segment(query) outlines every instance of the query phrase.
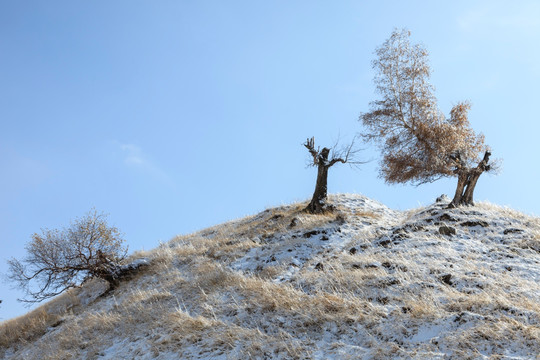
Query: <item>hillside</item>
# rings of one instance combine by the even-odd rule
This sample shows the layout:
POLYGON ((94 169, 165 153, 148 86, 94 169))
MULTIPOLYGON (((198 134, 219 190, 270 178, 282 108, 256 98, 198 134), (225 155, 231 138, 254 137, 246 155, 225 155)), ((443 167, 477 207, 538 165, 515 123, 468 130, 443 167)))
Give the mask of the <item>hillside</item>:
POLYGON ((311 215, 302 212, 303 203, 265 210, 259 214, 172 239, 154 250, 135 254, 132 259, 147 258, 150 265, 113 291, 105 293, 106 286, 97 280, 55 299, 29 314, 0 324, 0 357, 11 359, 355 359, 417 358, 424 359, 537 359, 540 352, 540 219, 484 202, 470 208, 446 209, 444 201, 425 207, 403 212, 392 210, 361 195, 333 195, 330 199, 337 209, 333 214, 311 215))

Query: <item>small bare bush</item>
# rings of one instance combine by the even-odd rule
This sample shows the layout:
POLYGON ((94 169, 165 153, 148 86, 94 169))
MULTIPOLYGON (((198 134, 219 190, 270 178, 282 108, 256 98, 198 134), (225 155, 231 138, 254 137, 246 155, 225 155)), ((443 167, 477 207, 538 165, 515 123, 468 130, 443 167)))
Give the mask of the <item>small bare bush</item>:
POLYGON ((127 247, 122 246, 124 242, 118 229, 108 225, 104 214, 100 214, 94 210, 73 222, 70 227, 60 230, 43 229, 41 234, 34 233, 30 242, 26 245, 27 255, 23 260, 13 259, 8 261, 9 269, 8 278, 14 282, 20 288, 26 292, 28 298, 19 300, 27 302, 38 302, 57 295, 70 288, 77 287, 83 282, 92 278, 101 278, 113 283, 119 263, 127 255, 127 247))

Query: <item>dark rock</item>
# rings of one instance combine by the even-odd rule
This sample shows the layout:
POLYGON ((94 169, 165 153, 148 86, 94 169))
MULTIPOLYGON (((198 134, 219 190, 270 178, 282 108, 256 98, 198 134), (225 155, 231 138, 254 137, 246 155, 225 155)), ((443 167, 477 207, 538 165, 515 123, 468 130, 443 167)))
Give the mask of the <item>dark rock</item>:
POLYGON ((289 225, 290 228, 294 227, 298 225, 298 217, 297 219, 296 217, 292 219, 289 225))
POLYGON ((324 266, 323 264, 319 262, 319 264, 318 262, 315 266, 315 270, 322 271, 324 270, 324 266))
POLYGON ((277 220, 284 217, 283 216, 282 214, 277 214, 275 215, 269 219, 272 220, 274 221, 277 220))
POLYGON ((463 316, 466 314, 463 312, 461 313, 455 317, 454 322, 457 322, 462 323, 463 316))
POLYGON ((393 268, 393 265, 389 262, 383 262, 381 265, 386 268, 389 269, 389 268, 393 268))
POLYGON ((328 241, 329 239, 329 237, 325 235, 324 234, 321 238, 322 241, 328 241))
POLYGON ((475 226, 488 227, 489 225, 486 221, 480 220, 476 220, 478 221, 466 221, 460 224, 462 226, 473 227, 475 226))
POLYGON ((341 214, 338 214, 335 219, 335 222, 341 225, 342 224, 344 224, 346 222, 346 218, 341 214))
POLYGON ((510 229, 505 229, 503 232, 504 235, 515 233, 520 233, 524 232, 524 230, 515 228, 508 228, 510 229))
POLYGON ((410 228, 410 230, 416 232, 424 230, 424 226, 415 224, 411 224, 413 225, 407 225, 407 228, 410 228))
POLYGON ((398 243, 402 241, 403 240, 408 239, 411 237, 406 233, 399 233, 392 236, 392 240, 394 243, 398 243))
POLYGON ((349 250, 349 252, 352 256, 353 255, 357 253, 357 248, 353 247, 349 250))
POLYGON ((379 245, 387 248, 391 246, 392 243, 393 242, 387 239, 383 240, 382 240, 378 243, 379 245))
POLYGON ((424 226, 423 225, 415 224, 408 224, 396 229, 391 233, 395 235, 402 234, 406 234, 409 232, 416 232, 424 230, 424 226))
POLYGON ((446 213, 444 213, 438 218, 440 222, 441 221, 446 221, 455 222, 458 220, 446 213))
POLYGON ((388 297, 379 297, 381 298, 377 298, 377 301, 384 305, 388 304, 389 300, 388 297))
POLYGON ((445 203, 450 201, 450 200, 446 194, 442 194, 442 195, 436 198, 436 203, 440 203, 443 202, 445 203))
POLYGON ((400 284, 400 280, 399 280, 395 278, 391 278, 383 281, 382 283, 387 286, 391 286, 400 284))
POLYGON ((303 237, 306 238, 310 238, 315 235, 319 234, 320 232, 316 230, 312 230, 314 231, 310 231, 303 234, 303 237))
POLYGON ((442 276, 441 275, 440 279, 442 282, 448 285, 452 285, 452 280, 451 282, 452 275, 450 274, 446 274, 442 276))
POLYGON ((353 264, 350 266, 354 269, 360 269, 363 267, 359 264, 353 264))
POLYGON ((443 235, 451 236, 456 234, 456 230, 455 228, 443 225, 444 226, 439 227, 439 233, 443 235))

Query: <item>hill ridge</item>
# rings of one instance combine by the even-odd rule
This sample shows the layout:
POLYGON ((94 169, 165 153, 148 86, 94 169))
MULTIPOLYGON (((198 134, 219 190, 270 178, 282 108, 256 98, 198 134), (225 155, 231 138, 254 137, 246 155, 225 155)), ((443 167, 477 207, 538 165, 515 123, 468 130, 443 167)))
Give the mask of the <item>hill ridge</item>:
MULTIPOLYGON (((436 359, 461 358, 534 359, 540 352, 540 219, 487 203, 468 208, 446 209, 444 201, 408 211, 393 210, 362 195, 336 194, 328 198, 337 210, 323 215, 311 215, 302 211, 305 203, 285 205, 173 239, 153 250, 134 254, 133 258, 147 257, 152 265, 101 298, 106 288, 98 280, 51 302, 57 309, 56 322, 38 331, 28 340, 0 348, 0 354, 10 359, 32 358, 37 354, 46 359, 75 358, 115 359, 121 358, 252 359, 344 359, 425 358, 436 359)), ((0 335, 5 336, 7 324, 1 324, 0 335)))

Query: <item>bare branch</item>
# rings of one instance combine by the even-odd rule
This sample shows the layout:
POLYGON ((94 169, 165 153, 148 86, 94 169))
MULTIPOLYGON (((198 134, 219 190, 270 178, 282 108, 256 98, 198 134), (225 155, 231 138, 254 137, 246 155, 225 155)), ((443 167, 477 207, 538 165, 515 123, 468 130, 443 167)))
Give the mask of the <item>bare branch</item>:
POLYGON ((303 144, 308 150, 312 156, 313 158, 313 165, 317 165, 319 161, 319 151, 314 149, 314 138, 313 136, 310 140, 309 137, 306 142, 306 143, 303 144))
POLYGON ((308 139, 304 145, 310 152, 314 160, 314 164, 318 167, 316 184, 314 193, 311 201, 306 210, 312 213, 320 213, 330 211, 333 207, 326 203, 327 195, 327 179, 329 168, 339 162, 344 163, 350 163, 357 164, 361 163, 354 159, 355 154, 359 151, 353 146, 355 145, 354 140, 346 147, 336 151, 339 141, 335 143, 331 150, 325 147, 319 151, 314 149, 314 137, 308 139), (330 152, 333 155, 329 158, 330 152))
POLYGON ((339 145, 338 141, 334 145, 331 158, 329 162, 329 167, 339 162, 348 164, 352 167, 358 167, 363 164, 367 163, 367 161, 361 161, 357 158, 359 153, 364 149, 356 148, 356 141, 359 136, 354 136, 350 143, 346 146, 342 147, 338 150, 337 149, 339 145))
POLYGON ((87 279, 94 277, 101 277, 105 279, 111 275, 111 269, 118 266, 118 262, 124 258, 127 252, 127 247, 124 247, 121 235, 117 228, 108 226, 104 214, 98 214, 95 210, 84 217, 73 222, 69 228, 61 230, 42 230, 42 234, 33 234, 31 242, 26 246, 27 256, 21 261, 14 259, 8 260, 9 272, 8 278, 14 282, 20 288, 24 290, 29 298, 20 300, 26 302, 38 302, 58 294, 70 288, 78 286, 87 279), (107 254, 100 258, 99 254, 107 254))

